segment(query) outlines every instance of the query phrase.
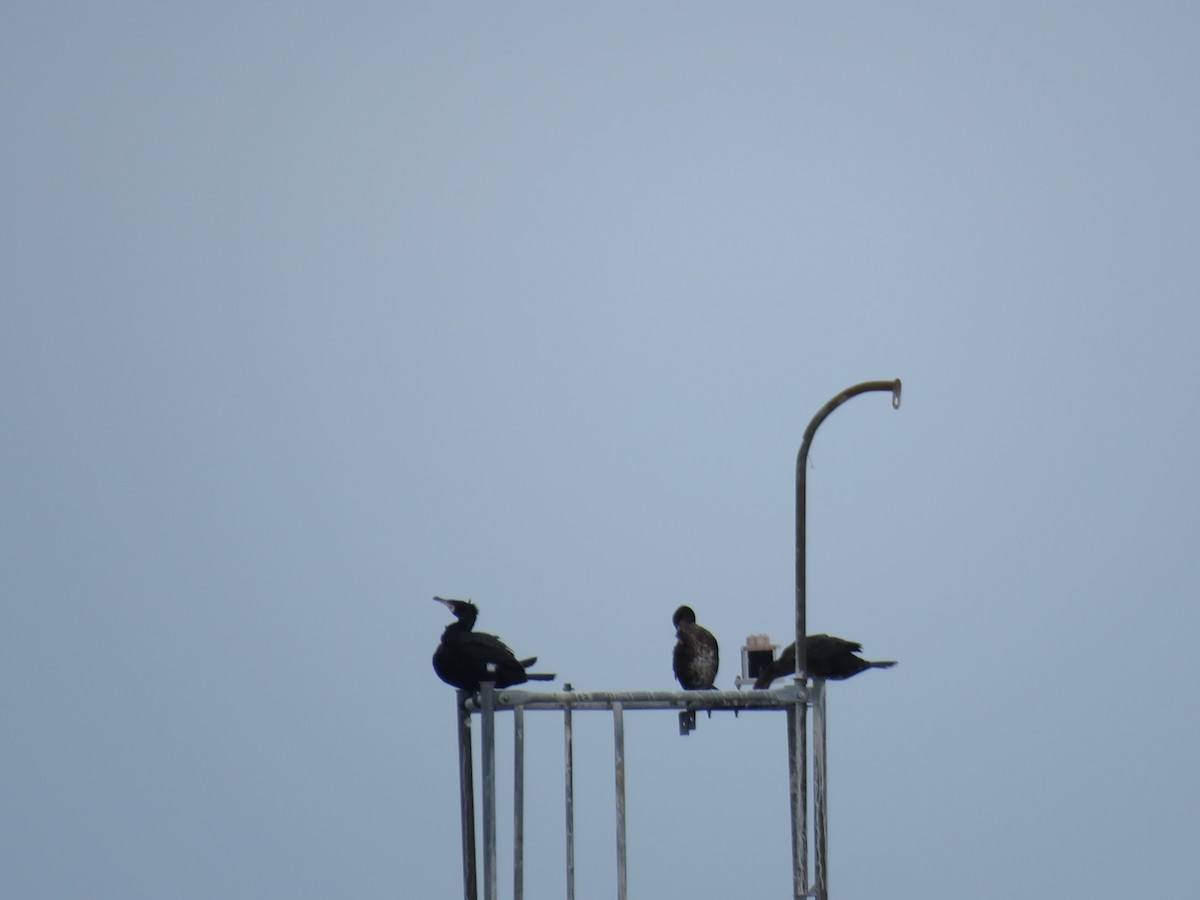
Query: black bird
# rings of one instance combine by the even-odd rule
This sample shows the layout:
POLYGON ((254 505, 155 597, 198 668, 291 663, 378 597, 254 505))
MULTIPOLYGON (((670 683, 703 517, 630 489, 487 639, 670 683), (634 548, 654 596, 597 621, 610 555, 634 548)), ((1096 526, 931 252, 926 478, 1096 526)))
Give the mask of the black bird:
POLYGON ((470 691, 479 691, 481 681, 492 680, 497 688, 504 688, 533 680, 551 681, 557 676, 551 673, 532 673, 525 670, 536 663, 536 657, 518 660, 510 648, 494 635, 472 631, 479 610, 470 600, 433 598, 448 607, 457 619, 445 628, 439 645, 432 658, 434 670, 443 681, 453 686, 470 691), (490 664, 493 668, 492 672, 487 671, 490 664))
MULTIPOLYGON (((895 665, 897 661, 868 661, 856 655, 862 648, 860 643, 824 634, 815 634, 806 636, 806 655, 807 673, 810 677, 832 680, 842 680, 853 676, 869 668, 888 668, 895 665)), ((795 672, 795 643, 784 649, 780 656, 764 670, 754 684, 754 688, 766 688, 778 678, 795 672)))
POLYGON ((673 655, 673 668, 675 676, 685 690, 715 689, 715 679, 719 665, 719 653, 717 640, 708 630, 697 624, 694 611, 687 605, 678 607, 673 616, 677 639, 673 655))

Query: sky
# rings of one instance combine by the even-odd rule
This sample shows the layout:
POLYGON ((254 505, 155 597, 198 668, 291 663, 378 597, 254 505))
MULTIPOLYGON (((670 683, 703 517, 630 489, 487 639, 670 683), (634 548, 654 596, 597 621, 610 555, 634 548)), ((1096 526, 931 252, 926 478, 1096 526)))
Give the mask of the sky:
MULTIPOLYGON (((722 643, 721 687, 730 687, 746 634, 786 639, 793 622, 794 463, 805 425, 830 396, 859 381, 902 378, 903 407, 876 393, 855 398, 828 418, 813 444, 808 475, 808 622, 900 665, 829 686, 830 892, 836 899, 1185 896, 1191 888, 1200 781, 1196 773, 1197 475, 1200 306, 1200 11, 1179 2, 478 4, 16 3, 0 10, 0 405, 0 894, 36 898, 457 897, 461 889, 454 698, 429 663, 447 616, 433 594, 474 598, 485 629, 580 689, 671 689, 672 611, 687 602, 722 643)), ((790 880, 785 723, 779 714, 715 715, 681 738, 674 713, 630 712, 626 717, 630 896, 788 896, 790 880)), ((554 713, 530 713, 527 725, 526 895, 563 896, 562 727, 554 713)), ((612 722, 605 712, 576 716, 578 897, 613 896, 612 722)), ((510 721, 500 720, 501 897, 508 886, 510 721)))

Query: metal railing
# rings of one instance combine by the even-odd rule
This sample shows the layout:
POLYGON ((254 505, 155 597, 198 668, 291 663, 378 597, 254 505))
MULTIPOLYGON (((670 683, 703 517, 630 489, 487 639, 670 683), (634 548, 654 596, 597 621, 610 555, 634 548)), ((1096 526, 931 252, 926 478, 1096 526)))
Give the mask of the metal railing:
MULTIPOLYGON (((790 720, 797 707, 811 702, 809 689, 798 690, 793 684, 776 690, 728 691, 559 691, 497 690, 486 681, 477 694, 459 691, 459 739, 463 844, 464 898, 477 899, 473 753, 471 745, 471 717, 480 715, 482 764, 483 900, 497 900, 497 845, 495 751, 495 716, 500 712, 514 713, 513 842, 513 900, 523 900, 524 770, 524 717, 526 711, 559 711, 563 713, 565 786, 566 900, 575 900, 574 838, 574 711, 611 711, 613 719, 616 832, 617 898, 623 900, 627 898, 624 711, 673 710, 692 718, 697 710, 745 711, 750 710, 787 710, 790 720)), ((789 766, 797 764, 797 755, 789 753, 789 766)), ((823 696, 815 686, 811 696, 823 696)))
POLYGON ((784 710, 787 716, 789 795, 792 835, 793 900, 828 900, 828 858, 825 683, 817 678, 809 685, 806 666, 806 477, 808 450, 818 428, 834 409, 858 394, 874 391, 890 391, 894 408, 900 407, 901 381, 863 382, 839 393, 820 409, 806 429, 796 463, 796 667, 792 684, 775 690, 637 691, 573 691, 568 684, 563 691, 497 690, 487 681, 478 693, 458 691, 458 725, 464 900, 477 900, 474 780, 471 718, 478 713, 481 719, 483 867, 483 900, 497 900, 497 839, 495 751, 495 717, 498 711, 514 715, 513 900, 524 900, 524 718, 526 711, 558 711, 563 713, 565 785, 566 899, 575 899, 574 754, 573 712, 610 710, 613 718, 616 821, 617 900, 627 900, 624 717, 625 710, 678 710, 682 735, 694 728, 696 711, 784 710), (812 762, 815 883, 808 882, 808 749, 807 718, 809 706, 813 711, 812 762))

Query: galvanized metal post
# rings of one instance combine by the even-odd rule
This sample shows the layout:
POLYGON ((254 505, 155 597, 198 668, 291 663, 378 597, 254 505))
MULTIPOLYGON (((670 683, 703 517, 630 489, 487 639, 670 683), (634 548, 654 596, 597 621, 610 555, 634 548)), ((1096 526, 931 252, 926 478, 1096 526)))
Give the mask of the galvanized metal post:
POLYGON ((807 835, 807 779, 803 769, 806 763, 802 749, 806 743, 806 721, 803 715, 805 700, 799 694, 794 705, 786 710, 788 734, 789 795, 792 843, 793 900, 803 900, 807 895, 808 852, 807 835))
POLYGON ((828 867, 827 852, 828 832, 827 809, 826 732, 825 679, 813 679, 813 767, 814 797, 815 890, 815 900, 828 900, 828 867))
MULTIPOLYGON (((795 684, 799 690, 807 681, 807 664, 805 638, 807 633, 806 612, 806 482, 808 453, 817 429, 836 408, 853 397, 866 392, 884 391, 891 392, 893 408, 899 409, 901 397, 901 380, 877 381, 860 383, 844 390, 827 402, 811 420, 804 434, 796 461, 796 536, 795 609, 795 684)), ((799 791, 802 815, 807 815, 807 742, 805 737, 807 708, 798 702, 793 733, 794 749, 800 756, 796 766, 800 780, 799 791)), ((804 825, 803 847, 797 846, 797 852, 803 850, 805 873, 807 864, 807 829, 804 825)), ((823 861, 825 848, 819 850, 823 861)), ((828 900, 822 894, 818 900, 828 900)))
POLYGON ((494 683, 485 681, 480 684, 483 768, 482 782, 483 798, 484 886, 484 900, 497 900, 496 841, 495 751, 494 683))
POLYGON ((460 792, 461 833, 463 857, 464 900, 477 900, 476 851, 475 841, 474 784, 471 725, 471 714, 464 705, 471 692, 458 690, 457 697, 460 792))
MULTIPOLYGON (((564 737, 565 801, 566 877, 566 900, 575 900, 575 857, 574 826, 573 763, 573 734, 572 709, 570 705, 564 705, 564 737)), ((564 691, 570 691, 570 685, 564 685, 564 691)))
POLYGON ((524 811, 524 708, 518 705, 514 710, 514 848, 514 885, 513 892, 514 900, 523 900, 523 845, 524 831, 523 827, 524 811))
POLYGON ((617 702, 613 707, 615 768, 616 812, 617 872, 617 900, 627 900, 626 819, 623 706, 617 702))

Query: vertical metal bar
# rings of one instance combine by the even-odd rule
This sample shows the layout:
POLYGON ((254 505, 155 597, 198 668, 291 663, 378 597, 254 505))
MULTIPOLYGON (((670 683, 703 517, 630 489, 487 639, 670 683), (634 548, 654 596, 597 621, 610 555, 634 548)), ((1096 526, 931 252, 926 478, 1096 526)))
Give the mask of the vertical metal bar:
POLYGON ((493 682, 483 681, 480 686, 482 731, 483 774, 482 779, 483 798, 484 886, 484 900, 497 900, 496 841, 495 744, 494 687, 493 682))
POLYGON ((815 890, 816 900, 828 900, 828 847, 826 745, 825 679, 813 679, 813 758, 814 808, 815 876, 815 890))
POLYGON ((625 758, 623 706, 616 702, 613 706, 615 766, 616 812, 617 872, 617 900, 626 900, 627 896, 626 820, 625 769, 625 758))
POLYGON ((470 714, 465 708, 465 701, 469 694, 466 690, 458 690, 457 695, 461 823, 462 835, 462 859, 464 890, 464 900, 477 900, 474 787, 471 723, 470 714))
MULTIPOLYGON (((575 856, 574 823, 573 764, 573 735, 572 708, 568 705, 564 710, 565 797, 566 875, 566 900, 575 900, 575 856)), ((565 684, 564 689, 570 689, 565 684)))
POLYGON ((798 698, 796 705, 787 709, 789 784, 792 842, 793 900, 803 900, 808 892, 807 792, 806 761, 803 750, 807 742, 805 708, 805 701, 798 698))
POLYGON ((789 711, 789 751, 792 756, 790 775, 792 779, 791 795, 793 820, 793 888, 795 900, 808 896, 808 815, 807 699, 799 700, 800 690, 807 686, 806 605, 806 480, 809 445, 817 428, 828 412, 822 409, 808 425, 796 461, 795 588, 794 683, 799 692, 795 708, 789 711))
POLYGON ((523 844, 524 832, 523 828, 524 814, 524 706, 515 706, 514 711, 514 848, 514 883, 513 894, 514 900, 523 900, 523 844))

